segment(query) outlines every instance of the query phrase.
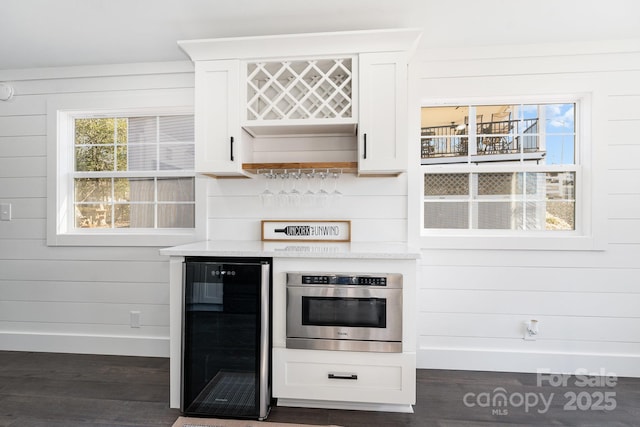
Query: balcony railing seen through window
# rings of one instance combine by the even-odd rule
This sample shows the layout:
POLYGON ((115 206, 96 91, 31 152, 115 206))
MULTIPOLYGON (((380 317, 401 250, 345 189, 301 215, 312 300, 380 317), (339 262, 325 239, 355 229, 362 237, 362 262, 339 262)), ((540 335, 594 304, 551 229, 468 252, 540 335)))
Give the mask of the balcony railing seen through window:
POLYGON ((573 156, 575 133, 573 104, 542 104, 540 105, 512 105, 423 107, 422 112, 421 139, 421 158, 423 164, 467 162, 530 160, 541 161, 547 164, 574 164, 573 156), (550 150, 555 155, 550 162, 545 158, 550 150))

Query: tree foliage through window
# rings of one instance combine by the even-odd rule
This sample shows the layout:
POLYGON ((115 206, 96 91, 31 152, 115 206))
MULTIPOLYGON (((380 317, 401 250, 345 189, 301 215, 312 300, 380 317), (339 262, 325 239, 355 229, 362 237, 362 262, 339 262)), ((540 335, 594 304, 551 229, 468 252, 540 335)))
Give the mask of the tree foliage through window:
POLYGON ((194 177, 172 176, 160 169, 186 170, 193 169, 193 116, 168 116, 136 118, 109 117, 76 118, 74 124, 74 199, 76 228, 172 228, 194 227, 194 177), (158 136, 158 128, 168 129, 170 138, 158 136), (165 153, 177 152, 175 160, 165 153), (135 134, 135 141, 129 141, 129 134, 135 134), (140 176, 130 176, 135 170, 140 176))

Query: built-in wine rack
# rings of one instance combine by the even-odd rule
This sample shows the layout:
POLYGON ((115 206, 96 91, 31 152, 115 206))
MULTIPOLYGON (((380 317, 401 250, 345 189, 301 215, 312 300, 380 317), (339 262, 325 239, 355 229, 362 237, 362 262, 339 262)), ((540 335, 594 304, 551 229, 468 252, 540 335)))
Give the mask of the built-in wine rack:
POLYGON ((335 119, 346 119, 354 117, 353 90, 353 58, 340 58, 264 62, 247 62, 247 112, 246 121, 294 120, 335 119))

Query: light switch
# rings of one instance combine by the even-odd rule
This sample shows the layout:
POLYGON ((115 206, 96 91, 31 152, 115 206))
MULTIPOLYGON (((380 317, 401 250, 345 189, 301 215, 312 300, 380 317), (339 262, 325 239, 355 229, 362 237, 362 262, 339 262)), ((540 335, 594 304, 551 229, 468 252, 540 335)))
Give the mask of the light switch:
POLYGON ((0 220, 6 221, 10 221, 11 219, 11 204, 9 203, 1 203, 0 206, 0 220))

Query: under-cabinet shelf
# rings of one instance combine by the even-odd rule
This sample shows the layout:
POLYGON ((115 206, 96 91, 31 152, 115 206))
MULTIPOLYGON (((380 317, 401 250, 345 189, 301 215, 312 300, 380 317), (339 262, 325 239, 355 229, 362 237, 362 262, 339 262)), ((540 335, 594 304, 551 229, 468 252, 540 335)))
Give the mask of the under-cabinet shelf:
POLYGON ((326 170, 334 170, 338 169, 343 173, 357 173, 357 162, 293 162, 289 163, 243 163, 242 168, 245 172, 256 174, 260 171, 275 170, 326 170))
POLYGON ((253 137, 258 138, 308 137, 319 136, 327 137, 338 136, 355 136, 357 132, 357 123, 351 119, 342 121, 333 120, 329 122, 320 120, 310 121, 305 121, 305 123, 296 123, 292 121, 273 121, 269 122, 265 121, 260 121, 246 122, 242 124, 242 128, 253 137))

